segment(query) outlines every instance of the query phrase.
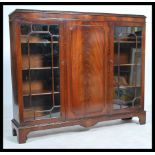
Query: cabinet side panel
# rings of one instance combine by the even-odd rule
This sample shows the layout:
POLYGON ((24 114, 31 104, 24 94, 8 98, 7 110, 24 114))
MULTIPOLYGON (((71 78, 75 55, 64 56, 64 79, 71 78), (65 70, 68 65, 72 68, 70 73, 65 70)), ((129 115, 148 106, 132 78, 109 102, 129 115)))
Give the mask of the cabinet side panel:
POLYGON ((71 27, 71 53, 70 57, 71 65, 70 63, 71 75, 71 98, 72 96, 71 103, 71 110, 74 114, 77 117, 90 116, 98 114, 105 113, 107 109, 106 104, 106 62, 105 39, 105 32, 104 27, 100 26, 84 25, 79 25, 71 27))
POLYGON ((143 110, 144 108, 144 93, 145 87, 144 89, 145 83, 145 35, 146 31, 144 30, 146 30, 146 26, 144 22, 143 26, 142 37, 142 76, 141 74, 142 78, 142 86, 141 97, 142 95, 141 99, 141 103, 143 110))
POLYGON ((10 56, 11 62, 11 70, 12 80, 12 84, 13 100, 13 118, 17 120, 19 123, 19 112, 18 101, 18 97, 17 86, 18 88, 17 81, 17 70, 16 65, 17 67, 16 59, 17 59, 15 51, 15 22, 11 21, 10 22, 10 42, 11 58, 10 56))

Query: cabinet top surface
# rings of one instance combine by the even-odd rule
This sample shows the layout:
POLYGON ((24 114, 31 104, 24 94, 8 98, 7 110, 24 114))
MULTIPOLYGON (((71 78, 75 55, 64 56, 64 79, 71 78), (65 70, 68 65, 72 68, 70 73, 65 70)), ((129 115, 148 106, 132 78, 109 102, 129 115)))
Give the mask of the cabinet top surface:
POLYGON ((55 14, 82 14, 80 15, 85 14, 83 15, 87 14, 90 15, 94 15, 109 16, 121 16, 125 17, 123 16, 139 17, 145 18, 147 17, 143 15, 127 14, 123 14, 109 13, 93 12, 85 12, 69 11, 63 11, 51 10, 53 11, 49 10, 38 10, 22 9, 17 9, 11 13, 10 16, 13 15, 13 14, 18 12, 19 13, 27 12, 32 13, 45 13, 50 14, 48 13, 55 14))
POLYGON ((142 15, 126 14, 122 14, 106 13, 88 12, 84 12, 66 11, 59 11, 51 10, 53 11, 45 10, 38 10, 20 9, 16 9, 16 10, 12 12, 9 16, 9 17, 11 20, 15 18, 45 18, 50 18, 70 20, 90 20, 108 21, 118 21, 120 18, 122 21, 139 22, 144 22, 146 17, 147 16, 142 15))

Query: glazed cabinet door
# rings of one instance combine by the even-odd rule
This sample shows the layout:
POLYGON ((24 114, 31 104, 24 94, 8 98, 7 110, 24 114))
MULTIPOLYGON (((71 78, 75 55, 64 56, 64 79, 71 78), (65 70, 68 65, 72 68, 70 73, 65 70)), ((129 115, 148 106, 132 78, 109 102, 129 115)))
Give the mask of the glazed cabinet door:
POLYGON ((108 62, 107 58, 108 52, 108 25, 102 22, 98 23, 88 22, 69 22, 66 26, 66 58, 67 72, 66 70, 67 76, 67 98, 66 113, 67 119, 80 118, 105 114, 108 112, 107 89, 107 74, 108 70, 107 68, 108 62))
POLYGON ((144 87, 144 31, 145 29, 143 25, 129 24, 131 25, 118 25, 114 26, 113 33, 113 67, 113 80, 112 93, 113 91, 112 100, 112 111, 115 112, 120 112, 133 110, 137 108, 143 108, 144 92, 143 93, 144 87))
POLYGON ((62 69, 60 63, 60 59, 62 60, 60 53, 61 40, 60 37, 62 29, 62 25, 58 22, 44 21, 39 21, 20 21, 18 30, 17 31, 19 47, 18 59, 20 62, 18 70, 20 71, 19 88, 21 91, 21 95, 20 106, 22 110, 20 112, 22 122, 36 121, 40 120, 51 119, 61 119, 64 113, 61 106, 62 100, 61 96, 62 88, 60 83, 62 82, 61 77, 61 71, 62 69))

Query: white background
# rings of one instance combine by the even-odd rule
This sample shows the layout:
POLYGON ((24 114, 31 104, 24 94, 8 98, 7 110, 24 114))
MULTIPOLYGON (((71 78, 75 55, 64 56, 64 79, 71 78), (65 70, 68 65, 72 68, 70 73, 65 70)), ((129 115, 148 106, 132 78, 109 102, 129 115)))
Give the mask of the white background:
POLYGON ((147 5, 142 6, 138 5, 132 6, 124 5, 126 6, 118 5, 101 5, 89 6, 69 5, 71 6, 43 5, 38 6, 36 5, 28 5, 30 6, 23 5, 13 6, 4 6, 3 29, 3 42, 4 46, 3 55, 3 67, 4 75, 3 73, 4 92, 3 97, 4 95, 4 130, 4 138, 3 136, 4 144, 4 148, 104 148, 151 148, 152 146, 151 142, 152 134, 151 127, 152 129, 152 121, 151 117, 152 109, 152 89, 151 91, 152 83, 152 40, 151 36, 152 32, 151 22, 153 17, 151 16, 152 10, 151 6, 147 5), (117 13, 122 14, 137 14, 146 16, 146 44, 145 71, 145 109, 147 112, 147 120, 145 125, 138 125, 138 118, 134 117, 132 121, 126 122, 119 120, 98 123, 98 124, 91 128, 89 130, 79 126, 67 127, 62 128, 30 133, 28 137, 27 143, 23 144, 17 144, 17 137, 13 137, 11 132, 12 106, 12 94, 11 81, 10 58, 10 51, 9 28, 9 24, 8 15, 16 9, 28 9, 51 10, 76 11, 89 12, 117 13))

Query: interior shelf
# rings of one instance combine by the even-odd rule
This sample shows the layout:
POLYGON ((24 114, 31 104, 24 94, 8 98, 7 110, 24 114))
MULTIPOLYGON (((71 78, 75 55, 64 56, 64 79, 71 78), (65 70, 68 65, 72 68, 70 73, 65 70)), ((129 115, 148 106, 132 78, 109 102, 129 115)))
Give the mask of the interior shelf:
MULTIPOLYGON (((60 43, 57 41, 51 41, 53 42, 49 41, 29 41, 30 45, 32 43, 38 43, 36 44, 41 43, 54 43, 52 44, 56 43, 60 43)), ((26 40, 21 40, 21 43, 28 43, 28 41, 26 40)))
MULTIPOLYGON (((31 91, 31 95, 33 96, 40 95, 46 95, 53 94, 52 91, 44 90, 40 91, 31 91)), ((28 91, 23 91, 23 96, 29 96, 30 95, 28 91)), ((55 91, 54 94, 59 94, 61 92, 55 91)))
POLYGON ((59 69, 59 67, 36 67, 34 68, 23 68, 23 70, 38 70, 51 69, 59 69))
MULTIPOLYGON (((39 36, 37 37, 38 36, 25 35, 21 35, 20 39, 21 37, 21 43, 29 43, 27 42, 32 43, 59 43, 58 39, 59 35, 51 35, 52 38, 53 36, 53 39, 49 40, 48 39, 50 38, 40 38, 39 36)), ((43 32, 45 34, 50 35, 50 34, 43 32)), ((33 35, 36 33, 32 34, 34 33, 31 34, 33 35)))
MULTIPOLYGON (((132 88, 137 87, 135 88, 140 87, 142 86, 139 85, 135 85, 137 86, 133 85, 128 85, 126 86, 122 85, 124 86, 120 85, 119 88, 132 88)), ((114 88, 117 88, 117 86, 114 86, 114 88)))
POLYGON ((114 66, 140 66, 142 64, 114 64, 114 66))
POLYGON ((115 39, 114 43, 136 43, 134 44, 138 43, 142 43, 139 41, 126 41, 120 40, 122 41, 116 41, 115 39))
MULTIPOLYGON (((28 38, 29 37, 29 35, 20 35, 21 38, 28 38)), ((52 35, 52 37, 60 37, 60 35, 52 35)), ((45 33, 45 31, 39 31, 40 34, 42 32, 42 33, 45 33)), ((49 32, 47 31, 47 32, 49 32)), ((47 34, 49 34, 47 33, 47 34)))

